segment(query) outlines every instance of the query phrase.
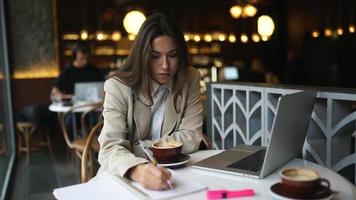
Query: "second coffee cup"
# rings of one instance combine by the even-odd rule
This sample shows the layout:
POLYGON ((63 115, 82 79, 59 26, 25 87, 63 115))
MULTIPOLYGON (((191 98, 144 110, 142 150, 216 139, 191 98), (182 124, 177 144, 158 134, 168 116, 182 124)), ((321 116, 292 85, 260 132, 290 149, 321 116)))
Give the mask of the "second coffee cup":
POLYGON ((311 169, 301 168, 287 168, 289 169, 285 169, 280 172, 280 176, 282 180, 282 185, 283 187, 288 193, 297 195, 302 196, 307 196, 313 194, 322 183, 326 188, 328 190, 330 190, 330 185, 329 181, 325 179, 320 177, 319 173, 316 171, 311 169))

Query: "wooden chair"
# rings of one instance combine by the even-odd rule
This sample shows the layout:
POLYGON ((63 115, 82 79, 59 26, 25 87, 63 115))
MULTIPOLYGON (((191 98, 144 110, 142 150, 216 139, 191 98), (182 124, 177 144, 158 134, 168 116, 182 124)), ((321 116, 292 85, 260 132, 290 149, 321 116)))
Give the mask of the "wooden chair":
POLYGON ((26 156, 27 164, 29 164, 30 160, 30 152, 39 148, 40 147, 47 147, 50 154, 51 156, 52 154, 51 143, 50 138, 48 134, 45 135, 45 137, 44 141, 38 142, 32 144, 32 137, 34 133, 37 129, 37 125, 35 123, 29 122, 17 122, 17 127, 18 131, 20 134, 18 138, 18 149, 19 153, 24 152, 26 152, 26 156))
MULTIPOLYGON (((94 103, 90 104, 87 104, 73 107, 62 115, 60 121, 62 132, 65 142, 70 149, 74 151, 75 155, 76 155, 80 158, 83 151, 84 151, 85 143, 87 139, 87 130, 90 130, 90 126, 88 126, 85 122, 90 113, 96 112, 101 109, 102 105, 102 103, 94 103), (76 113, 80 113, 80 129, 82 133, 82 137, 78 138, 76 138, 74 134, 71 138, 70 135, 71 134, 70 129, 71 124, 66 123, 66 119, 71 115, 73 116, 72 120, 74 120, 74 123, 73 132, 76 131, 75 114, 76 113)), ((94 143, 93 144, 94 148, 98 150, 99 146, 98 142, 94 143)))
POLYGON ((202 134, 203 138, 203 141, 205 145, 207 150, 212 150, 213 149, 213 145, 209 138, 204 134, 202 134))
POLYGON ((89 180, 93 177, 93 170, 94 166, 93 157, 93 150, 97 152, 95 148, 94 150, 93 147, 94 142, 98 142, 97 139, 97 137, 103 126, 103 120, 99 121, 91 131, 86 141, 83 153, 82 152, 81 165, 81 183, 87 182, 89 180))

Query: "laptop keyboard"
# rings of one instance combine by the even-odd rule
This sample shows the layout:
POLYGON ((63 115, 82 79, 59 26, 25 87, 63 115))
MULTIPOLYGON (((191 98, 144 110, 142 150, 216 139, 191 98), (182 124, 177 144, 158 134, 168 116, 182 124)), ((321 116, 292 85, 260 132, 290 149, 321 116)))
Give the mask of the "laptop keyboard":
POLYGON ((227 167, 232 168, 240 169, 245 170, 256 172, 260 171, 261 170, 265 155, 266 151, 266 149, 262 149, 242 159, 227 166, 227 167))

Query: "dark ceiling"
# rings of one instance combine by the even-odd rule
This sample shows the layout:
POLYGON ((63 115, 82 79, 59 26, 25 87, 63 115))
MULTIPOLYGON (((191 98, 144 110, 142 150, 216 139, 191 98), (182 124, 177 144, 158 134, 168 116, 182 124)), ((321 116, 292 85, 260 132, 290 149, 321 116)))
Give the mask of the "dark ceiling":
MULTIPOLYGON (((229 14, 229 8, 238 1, 234 0, 168 0, 81 0, 77 1, 66 0, 57 1, 57 7, 59 19, 60 31, 64 32, 73 31, 78 31, 84 28, 91 31, 100 30, 122 30, 122 21, 125 14, 132 9, 138 9, 143 11, 147 16, 155 12, 161 12, 168 13, 176 19, 184 31, 192 31, 192 32, 220 30, 232 31, 237 28, 233 26, 248 26, 249 21, 254 19, 247 19, 246 22, 237 23, 229 14)), ((272 0, 240 0, 239 3, 242 4, 248 2, 252 3, 257 6, 260 12, 265 12, 273 10, 274 5, 272 0)))

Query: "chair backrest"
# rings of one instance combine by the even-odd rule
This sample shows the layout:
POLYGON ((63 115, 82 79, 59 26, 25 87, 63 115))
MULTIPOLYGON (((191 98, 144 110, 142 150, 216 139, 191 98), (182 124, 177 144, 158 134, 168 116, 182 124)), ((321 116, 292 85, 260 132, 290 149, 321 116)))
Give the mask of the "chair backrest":
POLYGON ((87 134, 89 129, 87 125, 84 123, 88 115, 89 117, 89 113, 96 111, 102 107, 102 103, 98 103, 93 103, 76 106, 74 106, 66 112, 61 116, 60 123, 62 131, 63 136, 66 143, 69 148, 73 149, 72 141, 70 136, 69 135, 74 133, 70 133, 70 128, 68 127, 72 125, 65 120, 71 115, 73 115, 73 121, 75 117, 74 113, 80 113, 80 129, 81 127, 83 133, 87 134))
POLYGON ((204 146, 206 146, 201 149, 202 148, 198 148, 202 150, 205 149, 209 150, 213 149, 213 145, 209 138, 204 134, 202 134, 204 146))
POLYGON ((87 122, 90 121, 90 115, 95 112, 98 112, 98 110, 102 109, 102 102, 98 103, 96 103, 92 104, 92 107, 85 111, 81 114, 81 129, 85 134, 89 133, 91 129, 95 126, 96 123, 102 119, 102 114, 98 117, 96 122, 92 124, 87 122))
POLYGON ((102 128, 104 123, 103 120, 100 120, 94 127, 91 131, 86 141, 86 142, 83 153, 82 152, 81 167, 81 181, 82 183, 87 182, 91 177, 92 179, 92 174, 93 174, 91 170, 93 169, 92 156, 91 157, 92 150, 91 152, 92 148, 93 140, 98 138, 96 136, 98 135, 102 128), (90 166, 92 167, 87 167, 90 166))

